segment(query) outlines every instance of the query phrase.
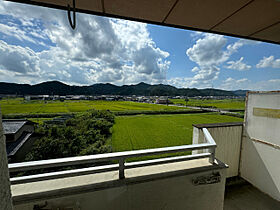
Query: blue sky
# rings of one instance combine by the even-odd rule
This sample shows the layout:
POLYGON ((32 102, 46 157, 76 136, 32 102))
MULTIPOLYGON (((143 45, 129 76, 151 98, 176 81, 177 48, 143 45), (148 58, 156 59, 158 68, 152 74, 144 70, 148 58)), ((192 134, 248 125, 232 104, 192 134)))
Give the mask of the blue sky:
POLYGON ((68 84, 81 85, 88 85, 96 83, 112 83, 117 85, 134 84, 141 82, 156 84, 160 83, 173 85, 177 87, 205 88, 210 87, 232 90, 239 89, 262 90, 280 90, 280 45, 259 42, 218 35, 159 26, 82 14, 77 14, 77 28, 73 31, 69 25, 66 12, 52 9, 0 1, 0 82, 6 82, 27 83, 34 84, 45 81, 58 80, 68 84))

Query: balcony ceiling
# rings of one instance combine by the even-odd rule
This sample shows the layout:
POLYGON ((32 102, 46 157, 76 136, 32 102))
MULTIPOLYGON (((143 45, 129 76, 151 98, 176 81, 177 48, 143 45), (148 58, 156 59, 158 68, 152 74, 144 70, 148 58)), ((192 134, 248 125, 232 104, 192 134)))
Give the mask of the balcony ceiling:
MULTIPOLYGON (((217 33, 232 36, 280 44, 280 0, 76 0, 76 10, 79 12, 126 19, 186 29, 217 33)), ((67 9, 67 4, 72 5, 72 0, 8 0, 10 1, 36 5, 60 9, 67 9)))

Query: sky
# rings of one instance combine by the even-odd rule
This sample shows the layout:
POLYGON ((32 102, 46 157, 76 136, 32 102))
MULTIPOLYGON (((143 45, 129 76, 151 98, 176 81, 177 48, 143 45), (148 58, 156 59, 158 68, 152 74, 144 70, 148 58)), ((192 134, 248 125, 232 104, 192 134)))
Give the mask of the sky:
POLYGON ((69 24, 66 11, 7 2, 0 0, 0 82, 8 82, 34 84, 46 81, 57 80, 72 85, 91 85, 97 83, 109 83, 120 85, 136 84, 140 82, 145 82, 151 84, 167 84, 182 88, 216 88, 230 90, 244 89, 249 90, 280 90, 280 45, 254 41, 207 33, 179 29, 123 20, 77 13, 77 28, 73 31, 69 24))

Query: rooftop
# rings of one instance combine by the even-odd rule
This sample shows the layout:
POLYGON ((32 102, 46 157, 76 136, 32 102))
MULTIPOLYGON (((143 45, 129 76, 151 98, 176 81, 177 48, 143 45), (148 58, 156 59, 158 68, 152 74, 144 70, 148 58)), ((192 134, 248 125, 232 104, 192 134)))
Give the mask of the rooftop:
POLYGON ((14 134, 18 132, 18 130, 28 122, 30 121, 24 120, 3 120, 3 124, 4 134, 14 134))
POLYGON ((6 143, 6 149, 8 156, 8 157, 14 155, 15 155, 15 154, 21 147, 30 137, 32 134, 33 133, 24 132, 24 135, 22 135, 15 141, 9 142, 8 140, 6 143))

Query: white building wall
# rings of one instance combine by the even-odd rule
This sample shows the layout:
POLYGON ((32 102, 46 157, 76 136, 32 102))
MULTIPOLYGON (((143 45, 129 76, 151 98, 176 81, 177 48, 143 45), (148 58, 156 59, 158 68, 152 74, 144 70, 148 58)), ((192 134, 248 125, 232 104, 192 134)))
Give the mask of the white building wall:
MULTIPOLYGON (((228 170, 227 171, 227 178, 230 177, 238 176, 239 167, 240 153, 241 142, 242 130, 242 124, 238 125, 228 126, 223 126, 221 123, 219 126, 213 127, 208 127, 206 126, 210 124, 205 124, 206 127, 215 141, 217 145, 215 157, 218 159, 229 166, 228 170)), ((193 144, 203 143, 204 141, 204 136, 202 131, 203 130, 196 127, 193 127, 193 144)), ((197 153, 197 151, 193 151, 193 154, 197 153)))
POLYGON ((196 210, 223 210, 224 198, 226 168, 213 170, 209 169, 203 172, 199 172, 181 175, 171 176, 168 178, 156 178, 148 181, 144 180, 128 184, 120 184, 122 186, 106 188, 106 183, 99 183, 103 184, 105 189, 101 189, 97 191, 92 190, 92 192, 82 193, 69 196, 65 196, 64 193, 57 193, 56 198, 47 198, 23 204, 15 204, 15 210, 32 210, 35 205, 42 205, 47 201, 47 205, 45 209, 62 209, 85 210, 97 209, 102 210, 157 210, 161 209, 168 210, 183 210, 187 209, 196 210), (194 185, 192 182, 193 179, 200 176, 210 175, 214 172, 218 172, 221 176, 221 181, 218 183, 199 185, 194 185))
POLYGON ((6 210, 10 210, 14 209, 12 207, 11 194, 9 177, 8 166, 7 156, 6 152, 5 139, 2 126, 1 109, 0 110, 0 209, 6 210))
POLYGON ((267 194, 280 201, 280 92, 268 92, 264 93, 252 92, 247 95, 247 100, 245 118, 245 125, 243 133, 241 156, 241 160, 240 173, 241 177, 248 181, 267 194), (261 113, 255 108, 262 108, 261 113))

